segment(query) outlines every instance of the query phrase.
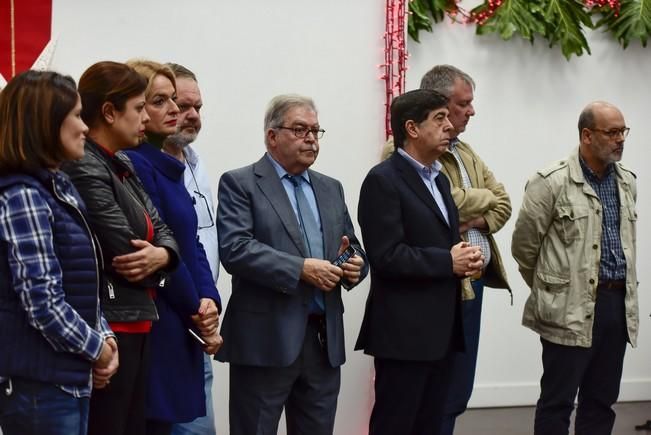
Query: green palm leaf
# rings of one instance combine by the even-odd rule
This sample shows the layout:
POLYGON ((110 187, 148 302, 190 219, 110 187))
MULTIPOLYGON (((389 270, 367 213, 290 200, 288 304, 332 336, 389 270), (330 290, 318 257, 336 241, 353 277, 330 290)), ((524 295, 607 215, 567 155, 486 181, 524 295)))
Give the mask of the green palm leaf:
MULTIPOLYGON (((542 21, 540 5, 538 0, 505 0, 492 17, 488 18, 484 23, 477 25, 476 33, 480 35, 488 33, 497 33, 502 39, 506 40, 511 39, 516 33, 533 43, 535 33, 541 34, 545 34, 545 27, 542 21)), ((475 16, 488 11, 488 5, 486 1, 485 3, 471 10, 471 14, 475 16)))
POLYGON ((446 13, 456 10, 456 4, 454 0, 413 0, 408 3, 410 14, 408 18, 408 34, 414 41, 419 42, 419 31, 424 30, 430 33, 432 30, 432 22, 437 23, 441 21, 445 18, 446 13))
POLYGON ((546 24, 545 38, 549 41, 550 47, 558 43, 564 56, 569 60, 572 54, 579 56, 583 54, 584 51, 590 54, 589 46, 584 33, 584 27, 592 28, 594 27, 589 13, 585 8, 583 3, 573 0, 549 0, 544 8, 543 14, 546 24))
POLYGON ((605 16, 598 24, 605 24, 608 29, 623 47, 626 48, 632 40, 639 39, 645 48, 651 31, 651 0, 622 0, 618 17, 612 11, 605 16))
MULTIPOLYGON (((585 30, 605 26, 625 49, 632 40, 639 39, 644 47, 651 33, 651 0, 620 0, 620 8, 618 14, 607 6, 588 8, 583 0, 503 0, 500 6, 481 22, 476 23, 476 34, 495 33, 503 39, 508 40, 517 35, 533 43, 535 35, 539 35, 546 39, 551 47, 559 45, 564 56, 569 60, 572 55, 581 56, 584 52, 590 54, 590 50, 585 34, 585 30), (595 25, 592 20, 592 15, 603 15, 595 25)), ((419 42, 419 31, 424 30, 431 33, 433 24, 443 20, 448 13, 455 16, 459 9, 455 0, 411 0, 408 4, 410 13, 408 19, 408 34, 414 41, 419 42)), ((485 1, 471 11, 471 16, 476 17, 490 12, 489 0, 485 1)))

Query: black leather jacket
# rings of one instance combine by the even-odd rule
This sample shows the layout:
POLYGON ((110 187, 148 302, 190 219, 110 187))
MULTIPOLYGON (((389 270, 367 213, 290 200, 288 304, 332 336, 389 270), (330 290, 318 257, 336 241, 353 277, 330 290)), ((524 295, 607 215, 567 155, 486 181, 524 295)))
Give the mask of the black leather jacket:
POLYGON ((85 203, 88 211, 89 222, 100 242, 104 259, 103 271, 104 283, 101 295, 103 312, 108 322, 128 322, 158 319, 156 308, 148 289, 165 285, 166 274, 176 268, 179 260, 179 249, 171 231, 164 223, 134 172, 132 164, 128 157, 122 153, 112 155, 88 139, 85 144, 85 155, 81 160, 64 164, 62 168, 70 177, 85 203), (170 263, 165 270, 161 270, 136 283, 131 283, 119 275, 112 267, 112 259, 117 256, 134 252, 135 250, 130 241, 136 239, 147 240, 147 233, 153 229, 152 245, 166 248, 170 255, 170 263), (145 215, 150 217, 149 223, 145 215))

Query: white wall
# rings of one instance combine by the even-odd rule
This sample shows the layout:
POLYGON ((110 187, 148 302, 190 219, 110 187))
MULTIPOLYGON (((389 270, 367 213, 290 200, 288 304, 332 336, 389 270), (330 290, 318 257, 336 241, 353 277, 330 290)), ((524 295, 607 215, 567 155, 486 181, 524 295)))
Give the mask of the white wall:
MULTIPOLYGON (((53 0, 53 33, 60 37, 52 68, 78 77, 93 62, 106 59, 123 61, 136 56, 184 64, 197 73, 204 96, 204 128, 197 144, 216 184, 222 172, 251 163, 264 152, 262 122, 266 102, 277 93, 296 92, 312 96, 320 108, 320 122, 327 131, 315 168, 343 181, 351 215, 355 218, 359 187, 368 169, 377 162, 383 139, 384 88, 377 65, 383 62, 384 1, 372 0, 333 0, 326 2, 311 0, 254 1, 186 0, 182 6, 157 0, 111 1, 53 0)), ((644 120, 644 98, 650 96, 646 76, 651 69, 650 57, 636 45, 624 52, 602 37, 591 38, 594 55, 566 62, 557 51, 516 41, 508 43, 473 36, 472 29, 457 25, 439 25, 433 35, 422 34, 422 44, 410 44, 408 88, 417 87, 421 75, 434 63, 452 63, 471 73, 477 82, 476 115, 464 137, 475 147, 510 192, 517 214, 525 180, 535 169, 568 154, 578 141, 575 126, 579 111, 590 99, 603 98, 620 105, 632 130, 623 160, 639 174, 639 267, 642 315, 640 346, 627 355, 621 399, 627 400, 651 399, 651 342, 649 338, 651 301, 646 288, 650 272, 643 267, 648 263, 649 232, 643 224, 649 218, 648 179, 642 164, 650 161, 644 142, 651 132, 644 120)), ((540 371, 540 347, 536 336, 520 326, 520 316, 527 292, 508 253, 513 220, 498 236, 514 291, 515 303, 512 308, 505 292, 489 290, 486 296, 476 392, 472 403, 477 406, 527 405, 535 402, 540 371)), ((335 433, 343 435, 365 433, 372 399, 372 359, 352 350, 359 327, 368 288, 367 281, 345 296, 348 360, 342 371, 342 383, 335 433)), ((219 432, 227 434, 228 368, 216 363, 214 397, 219 432)), ((230 281, 223 269, 219 287, 225 301, 230 294, 230 281)))

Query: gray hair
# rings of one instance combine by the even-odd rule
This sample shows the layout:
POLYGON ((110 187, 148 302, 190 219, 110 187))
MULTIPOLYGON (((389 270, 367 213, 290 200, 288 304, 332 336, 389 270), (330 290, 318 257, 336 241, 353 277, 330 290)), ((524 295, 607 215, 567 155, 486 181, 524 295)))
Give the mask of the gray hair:
POLYGON ((317 114, 317 110, 314 102, 311 98, 296 94, 283 94, 275 97, 270 101, 267 107, 264 120, 265 142, 266 144, 266 132, 268 129, 282 126, 286 113, 291 109, 295 107, 308 107, 317 114))
POLYGON ((579 117, 578 124, 579 136, 581 136, 583 129, 594 129, 596 125, 595 121, 594 106, 592 103, 584 108, 579 117))
POLYGON ((196 75, 190 70, 184 66, 176 63, 169 62, 164 65, 170 68, 173 72, 176 78, 187 78, 192 80, 198 83, 196 75))
POLYGON ((452 89, 456 80, 460 79, 472 87, 473 91, 475 88, 475 84, 473 79, 466 73, 451 65, 436 65, 421 78, 420 89, 427 89, 436 91, 449 98, 452 92, 452 89))

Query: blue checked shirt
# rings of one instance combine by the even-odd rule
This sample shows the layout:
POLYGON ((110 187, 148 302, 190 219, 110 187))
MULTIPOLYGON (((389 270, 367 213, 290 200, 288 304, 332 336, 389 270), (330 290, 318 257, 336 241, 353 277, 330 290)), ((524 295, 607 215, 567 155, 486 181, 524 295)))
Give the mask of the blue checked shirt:
MULTIPOLYGON (((36 189, 19 185, 14 185, 0 193, 0 240, 7 242, 9 263, 15 290, 32 326, 41 332, 50 345, 57 351, 78 354, 90 361, 98 360, 105 339, 114 335, 98 308, 98 325, 88 325, 83 319, 65 300, 65 294, 62 287, 62 271, 58 262, 54 246, 51 222, 53 214, 46 201, 36 189)), ((72 186, 67 178, 57 174, 55 178, 58 190, 66 201, 77 208, 78 204, 71 190, 72 186)), ((57 387, 77 398, 90 396, 92 385, 92 378, 89 371, 89 384, 82 387, 61 385, 57 387)), ((7 380, 0 377, 0 382, 7 380)))
POLYGON ((584 176, 599 198, 603 207, 602 222, 601 251, 599 275, 599 280, 623 280, 626 276, 626 262, 622 247, 620 235, 620 205, 614 165, 610 164, 601 180, 587 165, 581 156, 580 161, 584 176))
MULTIPOLYGON (((486 235, 476 228, 470 228, 466 233, 468 242, 473 246, 478 246, 480 247, 485 258, 484 260, 483 267, 484 269, 490 263, 491 257, 491 252, 490 243, 486 235)), ((457 144, 459 140, 457 138, 450 140, 449 151, 455 158, 459 166, 462 182, 462 187, 467 188, 472 188, 471 180, 457 148, 457 144)))

